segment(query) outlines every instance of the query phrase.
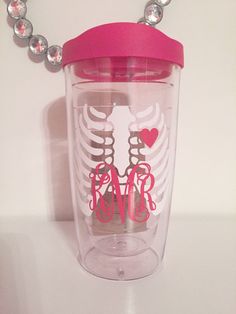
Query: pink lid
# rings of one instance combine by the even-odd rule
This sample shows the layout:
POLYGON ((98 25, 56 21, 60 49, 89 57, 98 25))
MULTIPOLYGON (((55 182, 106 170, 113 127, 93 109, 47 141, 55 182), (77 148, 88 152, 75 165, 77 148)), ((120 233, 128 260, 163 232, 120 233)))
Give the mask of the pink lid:
POLYGON ((183 49, 182 44, 175 40, 170 38, 160 31, 152 27, 142 24, 123 22, 121 23, 112 23, 98 26, 90 29, 73 39, 65 43, 63 47, 63 66, 79 61, 83 60, 106 57, 142 57, 161 60, 176 64, 183 68, 184 64, 183 49))

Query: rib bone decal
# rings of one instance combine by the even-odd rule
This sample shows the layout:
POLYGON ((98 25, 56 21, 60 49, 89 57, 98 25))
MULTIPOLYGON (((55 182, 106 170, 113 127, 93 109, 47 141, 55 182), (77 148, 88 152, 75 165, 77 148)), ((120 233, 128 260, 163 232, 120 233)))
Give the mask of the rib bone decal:
MULTIPOLYGON (((88 204, 91 199, 91 184, 90 175, 91 171, 95 170, 98 164, 105 161, 108 164, 112 164, 114 159, 114 152, 113 148, 114 140, 112 133, 112 124, 107 121, 107 114, 98 110, 94 107, 85 104, 83 108, 75 108, 74 111, 75 135, 75 147, 76 151, 74 160, 76 188, 76 195, 82 211, 87 215, 91 215, 91 211, 89 209, 88 204)), ((103 193, 105 193, 104 189, 103 193)))
POLYGON ((155 180, 155 182, 152 193, 152 198, 156 205, 156 209, 152 214, 158 215, 162 210, 165 204, 167 195, 166 191, 169 183, 169 140, 167 127, 165 123, 164 114, 161 112, 159 104, 148 107, 144 110, 140 112, 136 113, 136 121, 129 126, 136 138, 135 145, 132 137, 129 139, 131 146, 130 150, 131 154, 130 159, 132 167, 141 161, 146 161, 151 167, 155 180), (151 133, 154 128, 158 131, 158 135, 155 142, 150 147, 144 143, 140 137, 140 133, 145 129, 149 129, 151 133))

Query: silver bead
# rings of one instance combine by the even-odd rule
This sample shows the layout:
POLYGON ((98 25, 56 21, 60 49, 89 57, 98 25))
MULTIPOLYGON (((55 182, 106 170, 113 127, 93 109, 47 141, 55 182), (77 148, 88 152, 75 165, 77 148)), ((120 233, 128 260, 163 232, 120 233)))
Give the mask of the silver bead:
POLYGON ((166 6, 170 4, 171 0, 155 0, 155 2, 161 6, 166 6))
POLYGON ((142 18, 140 19, 139 19, 137 23, 139 24, 143 24, 149 26, 154 26, 152 25, 146 20, 144 19, 146 18, 142 18))
POLYGON ((26 4, 23 1, 19 0, 13 0, 8 3, 7 10, 9 16, 15 19, 23 18, 26 14, 27 10, 26 4))
POLYGON ((32 53, 36 55, 41 55, 45 53, 46 53, 48 47, 48 43, 46 38, 41 35, 34 35, 30 38, 29 43, 29 48, 32 53))
POLYGON ((16 36, 21 39, 25 39, 30 38, 33 32, 33 27, 30 21, 26 19, 22 18, 20 19, 18 19, 15 24, 13 29, 16 36))
POLYGON ((145 20, 152 25, 158 24, 162 19, 163 15, 163 11, 162 7, 157 4, 157 3, 153 1, 149 1, 146 6, 145 8, 144 15, 145 20))
POLYGON ((47 61, 51 64, 56 66, 61 64, 62 62, 62 49, 61 47, 57 45, 52 45, 54 46, 50 46, 47 51, 47 61))

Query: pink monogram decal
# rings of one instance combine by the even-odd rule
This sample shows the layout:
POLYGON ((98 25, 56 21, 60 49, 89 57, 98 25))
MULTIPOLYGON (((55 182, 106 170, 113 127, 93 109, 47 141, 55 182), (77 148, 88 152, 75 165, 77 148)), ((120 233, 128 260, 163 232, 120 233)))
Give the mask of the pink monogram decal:
POLYGON ((138 222, 144 222, 148 220, 151 211, 156 209, 156 205, 153 201, 150 193, 154 186, 155 181, 154 177, 151 173, 151 168, 149 164, 143 162, 143 163, 138 164, 133 168, 128 176, 127 182, 124 184, 124 190, 122 194, 121 189, 122 184, 120 184, 116 168, 112 165, 104 163, 98 164, 94 171, 90 173, 92 199, 89 204, 90 209, 96 213, 96 216, 101 222, 106 223, 113 219, 115 208, 118 208, 121 221, 124 224, 127 217, 133 221, 138 222), (107 197, 108 193, 110 197, 107 197))
POLYGON ((158 129, 154 128, 150 130, 146 129, 144 129, 139 132, 139 136, 143 143, 144 143, 149 147, 151 148, 157 139, 159 134, 158 129))

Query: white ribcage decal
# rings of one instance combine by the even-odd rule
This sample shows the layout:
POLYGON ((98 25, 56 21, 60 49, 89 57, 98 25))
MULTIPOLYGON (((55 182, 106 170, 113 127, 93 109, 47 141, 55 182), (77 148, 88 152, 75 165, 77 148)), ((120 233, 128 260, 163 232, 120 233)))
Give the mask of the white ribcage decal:
MULTIPOLYGON (((94 107, 85 104, 82 108, 75 108, 74 114, 75 132, 75 143, 74 147, 75 151, 74 165, 75 169, 76 193, 79 203, 83 212, 87 215, 91 215, 91 211, 89 208, 88 204, 91 198, 91 180, 89 176, 99 163, 104 162, 108 164, 112 164, 114 159, 114 148, 113 150, 114 139, 112 134, 113 130, 112 124, 107 121, 107 114, 98 110, 94 107)), ((102 193, 106 192, 101 190, 102 193)))
MULTIPOLYGON (((146 162, 151 166, 151 172, 155 178, 155 185, 151 192, 152 200, 156 203, 157 207, 153 214, 158 215, 165 205, 168 195, 167 191, 169 187, 169 133, 165 121, 164 114, 161 112, 159 104, 148 106, 144 111, 135 112, 127 106, 114 106, 109 112, 104 108, 89 106, 85 104, 84 107, 74 108, 75 140, 74 150, 75 149, 74 159, 76 190, 76 196, 83 212, 87 215, 91 215, 91 211, 88 205, 91 198, 91 183, 90 174, 100 163, 105 162, 116 167, 119 178, 121 193, 123 194, 129 173, 134 166, 139 163, 146 162), (145 128, 150 130, 155 127, 158 131, 158 137, 151 149, 141 141, 139 133, 145 128)), ((103 194, 108 190, 105 185, 98 191, 103 194)))
POLYGON ((130 160, 132 168, 135 164, 146 161, 151 167, 151 171, 155 178, 155 184, 153 189, 151 193, 153 201, 157 204, 157 209, 152 214, 158 215, 165 205, 168 194, 167 192, 169 184, 169 141, 168 130, 165 121, 164 114, 161 112, 159 104, 155 104, 157 105, 150 106, 146 109, 135 114, 136 118, 136 121, 130 125, 130 136, 129 140, 130 144, 130 160), (158 137, 154 144, 150 148, 141 141, 139 137, 139 132, 143 129, 148 129, 150 130, 155 127, 158 131, 158 137))

